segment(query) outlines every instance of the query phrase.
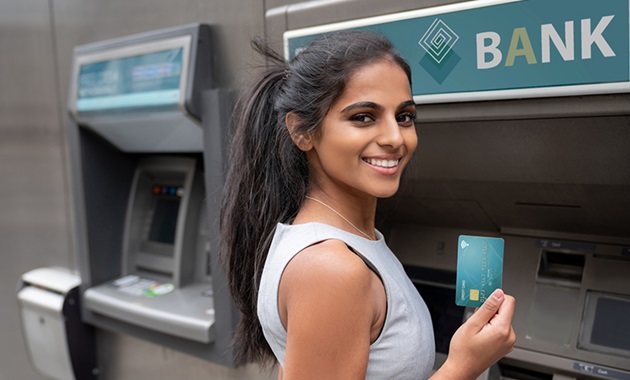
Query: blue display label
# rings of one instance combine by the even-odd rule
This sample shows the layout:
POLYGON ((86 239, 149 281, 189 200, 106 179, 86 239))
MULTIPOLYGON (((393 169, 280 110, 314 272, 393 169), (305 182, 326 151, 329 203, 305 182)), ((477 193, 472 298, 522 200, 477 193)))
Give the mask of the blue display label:
POLYGON ((147 54, 81 65, 79 72, 77 95, 77 111, 83 112, 150 107, 176 106, 180 100, 180 82, 182 73, 183 57, 183 48, 177 48, 147 54))
POLYGON ((413 79, 412 93, 417 102, 431 102, 618 92, 630 92, 629 27, 629 0, 590 1, 584 0, 531 0, 523 1, 497 0, 493 1, 474 1, 292 31, 285 32, 285 53, 290 59, 316 37, 328 31, 347 29, 365 29, 378 32, 389 38, 411 66, 413 79))

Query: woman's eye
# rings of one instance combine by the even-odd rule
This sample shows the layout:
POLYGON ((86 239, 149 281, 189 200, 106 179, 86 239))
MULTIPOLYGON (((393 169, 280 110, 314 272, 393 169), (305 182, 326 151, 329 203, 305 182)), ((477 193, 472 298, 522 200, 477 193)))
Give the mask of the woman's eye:
POLYGON ((397 119, 399 123, 410 123, 414 121, 415 119, 415 114, 411 113, 404 113, 397 116, 397 119))
POLYGON ((373 121, 373 119, 370 115, 366 114, 358 114, 351 117, 351 120, 356 122, 363 123, 368 123, 373 121))

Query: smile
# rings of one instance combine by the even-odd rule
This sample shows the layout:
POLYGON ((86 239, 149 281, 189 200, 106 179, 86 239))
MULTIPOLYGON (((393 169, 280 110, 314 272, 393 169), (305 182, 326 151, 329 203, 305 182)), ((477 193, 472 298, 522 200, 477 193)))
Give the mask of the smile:
POLYGON ((400 160, 399 159, 393 160, 365 158, 362 160, 371 165, 386 168, 392 168, 398 166, 398 164, 400 160))

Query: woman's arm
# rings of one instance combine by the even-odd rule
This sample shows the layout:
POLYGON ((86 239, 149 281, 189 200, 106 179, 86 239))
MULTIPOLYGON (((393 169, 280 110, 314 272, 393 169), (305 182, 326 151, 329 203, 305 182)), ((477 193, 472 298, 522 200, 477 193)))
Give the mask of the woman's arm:
MULTIPOLYGON (((282 277, 279 292, 279 314, 288 334, 284 367, 279 369, 279 380, 331 379, 364 379, 367 368, 370 344, 378 335, 384 319, 386 301, 383 286, 380 280, 357 255, 350 251, 342 242, 330 240, 305 249, 288 264, 282 277)), ((434 375, 431 380, 474 380, 487 368, 512 350, 516 339, 511 324, 515 303, 514 298, 498 290, 456 331, 451 341, 448 359, 434 375)))
POLYGON ((511 296, 505 295, 501 289, 495 291, 477 311, 456 331, 451 340, 448 358, 444 365, 433 375, 432 380, 449 380, 453 379, 462 380, 474 380, 487 368, 504 356, 512 351, 516 337, 511 325, 516 300, 511 296))
POLYGON ((379 313, 383 312, 375 301, 380 299, 379 289, 385 297, 382 284, 378 278, 357 255, 351 252, 343 242, 330 240, 308 248, 300 253, 288 264, 282 277, 279 292, 279 312, 288 334, 285 361, 281 376, 285 380, 302 379, 364 379, 366 374, 371 338, 375 323, 383 323, 379 313))

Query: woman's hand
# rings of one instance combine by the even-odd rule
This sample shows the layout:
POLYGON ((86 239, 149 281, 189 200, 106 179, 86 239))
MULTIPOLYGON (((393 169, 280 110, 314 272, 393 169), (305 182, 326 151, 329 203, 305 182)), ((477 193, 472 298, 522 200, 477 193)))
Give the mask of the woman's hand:
POLYGON ((505 294, 498 288, 484 303, 456 332, 452 337, 450 345, 448 359, 432 379, 476 379, 482 372, 508 353, 512 351, 516 338, 511 323, 515 305, 515 298, 505 294))

